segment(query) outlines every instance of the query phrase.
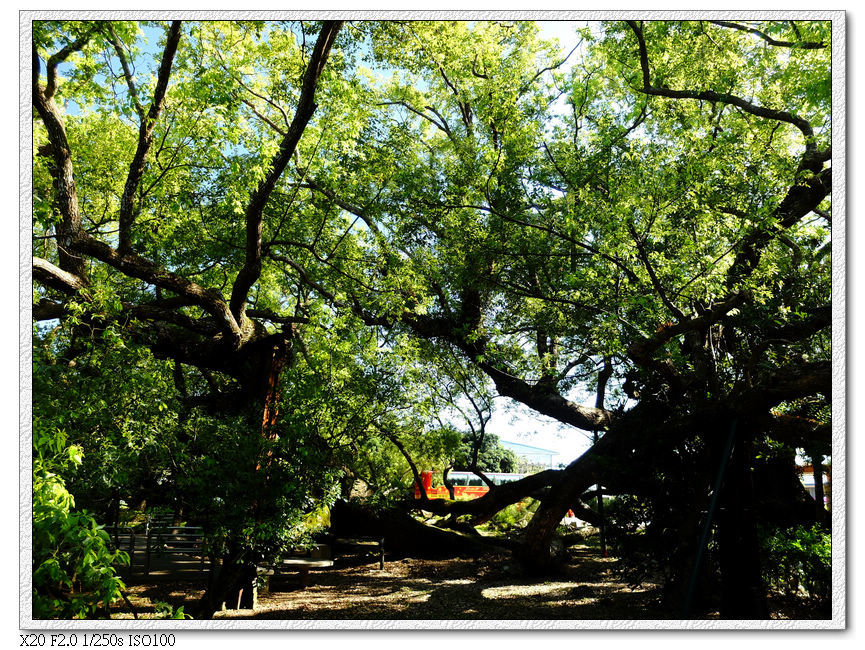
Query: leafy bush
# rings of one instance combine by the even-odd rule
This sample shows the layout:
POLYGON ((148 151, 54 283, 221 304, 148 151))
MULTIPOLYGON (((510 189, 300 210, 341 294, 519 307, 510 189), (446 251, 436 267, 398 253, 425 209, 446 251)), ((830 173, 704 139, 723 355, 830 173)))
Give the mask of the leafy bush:
POLYGON ((65 432, 41 428, 37 422, 34 426, 33 499, 33 618, 84 618, 97 616, 100 605, 106 608, 120 597, 124 584, 116 575, 114 564, 129 562, 127 554, 110 550, 108 535, 87 512, 74 511, 74 499, 66 488, 63 473, 70 471, 81 464, 81 449, 75 445, 67 446, 65 432))
POLYGON ((765 578, 769 586, 787 595, 796 595, 803 590, 816 600, 827 601, 831 594, 831 534, 816 524, 809 528, 801 525, 793 528, 767 533, 761 530, 761 547, 765 578))
POLYGON ((495 531, 507 533, 515 529, 520 529, 525 527, 531 519, 539 504, 540 503, 532 499, 527 499, 510 505, 496 513, 487 524, 488 528, 495 531))
POLYGON ((182 606, 175 609, 171 604, 160 601, 154 602, 156 619, 181 620, 191 619, 192 617, 184 612, 184 607, 182 606))
POLYGON ((651 506, 641 498, 629 495, 623 495, 604 499, 605 519, 618 529, 628 533, 633 533, 643 529, 651 522, 651 506))

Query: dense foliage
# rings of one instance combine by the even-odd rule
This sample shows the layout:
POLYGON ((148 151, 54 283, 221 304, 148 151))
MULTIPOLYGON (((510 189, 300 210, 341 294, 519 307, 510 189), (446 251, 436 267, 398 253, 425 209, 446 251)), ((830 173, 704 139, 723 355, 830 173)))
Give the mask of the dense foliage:
POLYGON ((459 448, 456 453, 454 463, 454 470, 470 470, 474 466, 485 472, 496 472, 513 473, 517 471, 519 460, 518 456, 512 451, 501 446, 498 437, 494 434, 488 434, 479 442, 469 435, 465 435, 459 448), (472 462, 476 447, 478 448, 477 459, 475 463, 472 462))
POLYGON ((595 21, 573 26, 559 43, 528 21, 223 22, 40 21, 33 24, 34 414, 85 449, 84 464, 67 478, 77 498, 109 519, 121 504, 164 503, 205 524, 224 571, 202 603, 204 616, 241 585, 260 558, 277 557, 322 522, 321 509, 338 497, 364 496, 383 507, 404 502, 420 470, 485 465, 493 400, 510 399, 598 441, 565 470, 541 472, 474 501, 412 504, 439 515, 489 517, 530 495, 542 496, 517 555, 540 571, 551 568, 550 544, 559 520, 595 484, 646 506, 655 543, 677 549, 665 561, 679 598, 692 565, 721 467, 724 489, 717 525, 724 616, 761 616, 757 513, 776 513, 762 522, 773 530, 827 522, 822 509, 804 499, 790 458, 799 448, 819 462, 829 454, 831 375, 831 21, 595 21))
POLYGON ((787 530, 778 530, 760 540, 765 555, 767 582, 774 588, 788 595, 796 595, 803 591, 824 607, 828 607, 831 594, 831 536, 829 532, 817 525, 807 528, 801 525, 787 530))
POLYGON ((63 431, 49 429, 37 420, 33 434, 33 580, 32 589, 34 618, 88 618, 108 609, 109 604, 119 598, 124 585, 116 574, 115 567, 130 560, 125 553, 111 549, 108 535, 90 514, 76 508, 75 499, 66 487, 63 476, 81 463, 81 449, 75 445, 67 445, 67 437, 63 431))

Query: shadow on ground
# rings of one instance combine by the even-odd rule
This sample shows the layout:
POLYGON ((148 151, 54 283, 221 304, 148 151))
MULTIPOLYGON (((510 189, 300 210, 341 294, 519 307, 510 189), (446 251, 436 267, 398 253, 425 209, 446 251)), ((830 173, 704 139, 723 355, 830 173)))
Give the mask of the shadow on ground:
POLYGON ((260 594, 257 610, 231 610, 219 613, 216 618, 331 620, 404 619, 413 620, 560 620, 647 619, 670 618, 657 604, 656 587, 632 590, 611 574, 612 560, 583 555, 555 575, 542 578, 529 576, 508 557, 493 557, 480 560, 453 559, 438 561, 407 558, 388 562, 383 571, 370 564, 342 566, 335 570, 312 573, 307 590, 299 590, 297 580, 290 575, 272 579, 269 593, 260 594))
MULTIPOLYGON (((534 620, 670 620, 678 617, 659 605, 660 586, 650 583, 639 589, 631 589, 614 573, 615 559, 603 558, 591 547, 572 547, 570 563, 554 575, 540 578, 529 575, 507 555, 476 559, 429 560, 410 558, 388 559, 382 572, 377 562, 361 556, 340 558, 332 569, 311 572, 308 589, 302 589, 297 574, 285 574, 272 578, 269 592, 260 593, 256 610, 228 610, 216 613, 215 619, 270 620, 534 620)), ((184 565, 176 571, 161 566, 148 576, 134 574, 127 582, 129 598, 142 619, 158 616, 156 603, 165 603, 193 614, 207 582, 207 573, 184 565)), ((774 619, 822 619, 828 616, 804 601, 784 602, 770 599, 774 619)), ((114 608, 114 618, 133 618, 126 604, 118 603, 114 608)), ((702 618, 718 618, 718 612, 708 612, 702 618)))

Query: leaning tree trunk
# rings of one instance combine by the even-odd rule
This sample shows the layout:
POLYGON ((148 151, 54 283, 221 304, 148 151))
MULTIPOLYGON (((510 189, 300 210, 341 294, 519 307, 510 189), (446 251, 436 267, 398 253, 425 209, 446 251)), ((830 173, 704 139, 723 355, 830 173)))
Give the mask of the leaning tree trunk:
POLYGON ((641 459, 641 466, 648 466, 657 450, 665 444, 672 444, 692 430, 692 426, 670 425, 665 422, 668 413, 665 406, 645 400, 633 409, 620 420, 587 451, 564 470, 555 489, 548 491, 527 527, 523 545, 517 553, 522 563, 535 572, 542 573, 548 572, 555 563, 551 548, 557 526, 568 511, 591 485, 600 484, 602 475, 608 480, 632 474, 635 459, 641 459))
POLYGON ((482 537, 468 535, 423 524, 404 511, 395 508, 382 511, 377 511, 359 504, 338 500, 331 509, 331 533, 341 537, 369 536, 384 539, 384 545, 389 555, 429 558, 476 557, 495 551, 501 551, 502 547, 487 541, 482 537))

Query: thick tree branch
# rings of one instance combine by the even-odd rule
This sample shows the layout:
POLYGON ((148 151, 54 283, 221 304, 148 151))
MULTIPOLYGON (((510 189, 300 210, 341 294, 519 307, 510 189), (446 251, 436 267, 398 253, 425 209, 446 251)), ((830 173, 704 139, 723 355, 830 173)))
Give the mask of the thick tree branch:
POLYGON ((522 379, 509 374, 487 361, 475 361, 479 368, 485 372, 493 381, 500 395, 517 400, 539 413, 584 430, 590 431, 607 428, 614 420, 614 414, 607 410, 580 405, 565 398, 542 384, 532 385, 522 379))
POLYGON ((216 322, 209 318, 203 318, 195 319, 180 311, 151 304, 135 304, 123 302, 124 315, 130 318, 157 322, 169 323, 209 338, 216 336, 219 332, 216 322))
POLYGON ((33 256, 33 279, 44 285, 61 291, 67 294, 73 294, 88 285, 86 281, 80 277, 72 273, 67 272, 44 259, 33 256))
POLYGON ((271 310, 258 308, 259 309, 247 309, 247 316, 285 325, 310 323, 309 318, 298 316, 286 316, 275 312, 271 310))
MULTIPOLYGON (((202 307, 201 302, 187 297, 137 304, 121 302, 122 309, 121 313, 110 318, 118 320, 138 319, 175 325, 196 334, 210 338, 220 334, 219 322, 211 318, 193 318, 178 310, 179 307, 196 304, 202 307)), ((71 296, 76 294, 87 286, 84 282, 50 263, 38 257, 34 259, 33 273, 34 280, 44 285, 61 291, 71 296)), ((69 312, 64 303, 43 299, 34 305, 33 320, 46 320, 65 317, 69 312)))
POLYGON ((823 42, 803 41, 779 41, 773 38, 761 31, 751 27, 737 23, 728 21, 708 21, 714 24, 723 27, 742 31, 754 34, 758 36, 771 45, 781 47, 785 47, 803 49, 821 49, 827 47, 823 42))
POLYGON ((831 326, 832 312, 831 304, 808 310, 810 315, 801 321, 766 330, 762 334, 762 339, 769 344, 777 342, 790 343, 803 340, 826 328, 831 326))
POLYGON ((90 256, 109 265, 130 277, 134 277, 183 296, 212 315, 231 347, 236 349, 248 337, 240 328, 221 295, 216 291, 207 289, 185 278, 164 269, 143 257, 130 253, 122 254, 104 243, 82 233, 76 240, 75 246, 77 251, 90 256))
POLYGON ((614 420, 614 414, 606 410, 583 406, 568 400, 543 383, 531 384, 525 380, 508 373, 488 356, 489 352, 484 339, 475 339, 472 335, 473 329, 467 326, 468 321, 464 318, 451 320, 440 316, 413 314, 405 311, 400 320, 422 338, 437 338, 448 342, 460 350, 482 371, 493 381, 500 395, 514 399, 545 415, 587 431, 606 429, 614 420))
POLYGON ((800 130, 805 137, 806 148, 810 149, 814 147, 812 127, 806 120, 792 113, 766 108, 752 103, 739 97, 725 93, 719 93, 713 90, 694 91, 690 90, 675 90, 664 87, 657 87, 652 85, 649 59, 643 32, 642 25, 636 21, 627 21, 638 41, 640 62, 642 73, 643 87, 638 90, 648 95, 660 96, 675 99, 690 99, 726 103, 737 107, 748 113, 759 117, 788 123, 800 130))
POLYGON ((33 304, 32 311, 32 317, 34 321, 44 321, 62 318, 68 314, 66 308, 63 303, 41 298, 37 303, 33 304))
POLYGON ((304 131, 316 108, 315 93, 321 75, 337 33, 342 25, 342 21, 326 21, 323 25, 305 73, 297 106, 294 117, 270 165, 269 172, 251 195, 245 214, 246 232, 245 261, 234 282, 230 300, 230 312, 238 322, 243 322, 248 292, 261 275, 262 223, 264 208, 277 183, 296 148, 304 131))
POLYGON ((598 373, 597 382, 595 407, 598 409, 603 409, 604 407, 607 384, 613 373, 613 368, 610 356, 605 356, 601 370, 598 373))
POLYGON ((33 103, 46 129, 49 141, 48 152, 52 158, 51 173, 54 183, 54 202, 63 219, 57 228, 57 243, 60 268, 80 278, 86 278, 86 267, 83 259, 74 253, 74 240, 81 230, 81 218, 74 178, 70 149, 63 120, 53 98, 56 87, 55 70, 58 62, 87 43, 86 38, 82 37, 73 46, 69 46, 48 60, 48 85, 44 90, 39 83, 39 57, 35 41, 33 43, 33 68, 32 89, 33 103))
POLYGON ((488 493, 479 498, 467 501, 451 501, 440 499, 431 499, 423 502, 422 506, 416 502, 421 509, 440 515, 473 515, 481 517, 492 514, 511 504, 516 503, 529 496, 534 495, 545 488, 556 485, 562 476, 562 470, 545 470, 514 481, 494 486, 488 493))
MULTIPOLYGON (((89 42, 95 27, 93 24, 87 27, 82 35, 73 42, 68 44, 46 60, 46 85, 44 91, 44 97, 48 100, 52 100, 57 88, 57 82, 56 71, 59 64, 67 59, 70 55, 83 49, 89 42)), ((38 83, 38 70, 39 66, 35 43, 34 41, 34 59, 33 64, 35 77, 33 81, 35 87, 38 83)))
POLYGON ((130 89, 141 117, 137 148, 132 160, 120 202, 119 221, 119 251, 125 253, 131 251, 131 231, 134 220, 133 200, 146 166, 146 159, 153 141, 153 130, 163 107, 169 79, 181 32, 181 21, 173 21, 167 33, 166 45, 162 57, 152 103, 146 117, 140 104, 119 43, 115 43, 115 47, 121 59, 130 89))
POLYGON ((831 363, 826 361, 808 363, 792 364, 762 375, 751 389, 744 390, 734 406, 742 413, 758 413, 767 411, 783 402, 822 394, 827 400, 831 398, 832 386, 832 374, 831 363))
POLYGON ((815 210, 831 191, 832 168, 825 168, 817 175, 804 179, 804 183, 792 185, 785 196, 773 212, 769 221, 770 226, 757 228, 743 239, 736 256, 727 273, 727 286, 731 288, 735 286, 755 269, 760 261, 763 249, 782 232, 797 223, 808 214, 815 210))
POLYGON ((794 448, 809 448, 814 445, 831 449, 832 437, 831 424, 821 423, 810 419, 784 414, 773 414, 769 417, 765 426, 769 436, 776 440, 794 448))
POLYGON ((699 316, 682 320, 676 323, 662 324, 654 335, 635 342, 630 345, 627 352, 631 359, 640 364, 645 364, 651 362, 654 351, 678 335, 707 328, 731 311, 751 299, 747 292, 738 292, 699 316))

